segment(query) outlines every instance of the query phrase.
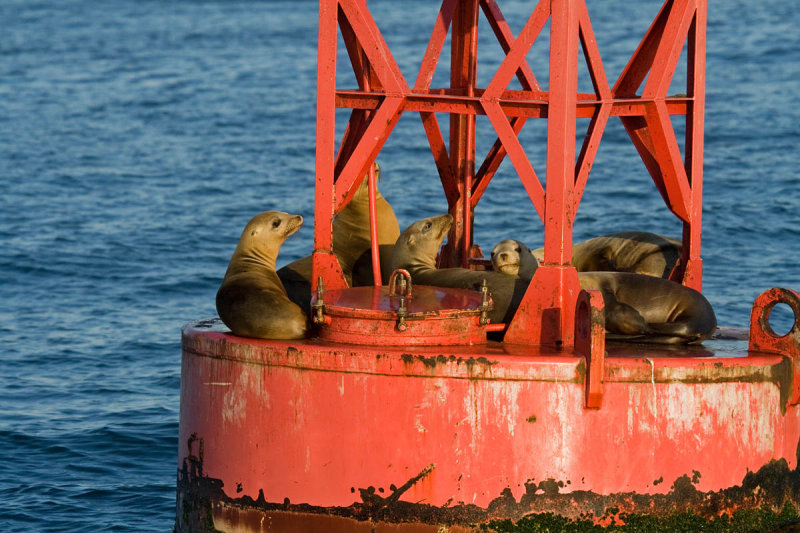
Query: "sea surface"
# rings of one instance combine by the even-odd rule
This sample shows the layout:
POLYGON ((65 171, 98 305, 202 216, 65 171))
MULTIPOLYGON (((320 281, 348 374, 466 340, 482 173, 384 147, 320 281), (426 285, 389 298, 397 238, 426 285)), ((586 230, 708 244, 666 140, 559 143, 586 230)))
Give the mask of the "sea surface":
MULTIPOLYGON (((215 315, 214 296, 242 227, 257 212, 276 209, 304 215, 305 227, 282 247, 279 266, 311 252, 315 161, 316 1, 154 0, 3 0, 0 4, 0 476, 0 531, 170 531, 174 521, 180 374, 180 327, 188 321, 215 315)), ((800 11, 795 0, 713 0, 709 2, 703 232, 704 290, 723 326, 747 327, 753 298, 770 287, 800 288, 800 11)), ((680 237, 681 226, 665 207, 618 119, 609 121, 575 225, 575 240, 632 228, 680 237)), ((393 205, 403 228, 416 219, 444 212, 446 205, 418 116, 406 114, 380 154, 382 192, 393 205)), ((507 160, 476 211, 476 241, 486 253, 500 239, 514 236, 534 248, 542 245, 542 226, 507 160)), ((613 84, 661 5, 659 1, 588 0, 588 7, 607 75, 613 84)), ((369 1, 370 7, 406 78, 413 83, 439 4, 433 0, 369 1)), ((480 26, 479 83, 484 86, 503 57, 485 21, 480 26)), ((544 177, 546 121, 529 121, 522 136, 535 170, 544 177)), ((519 32, 535 2, 500 0, 500 6, 514 31, 519 32)), ((547 39, 543 36, 528 57, 541 84, 547 84, 547 39)), ((479 118, 478 155, 482 157, 494 139, 487 119, 479 118)), ((352 72, 341 53, 339 87, 354 87, 352 72)), ((449 75, 445 56, 432 86, 444 86, 449 75)), ((677 74, 670 93, 685 93, 685 74, 677 74)), ((582 91, 592 87, 584 67, 578 79, 582 91)), ((348 112, 340 111, 337 129, 341 133, 348 112)))

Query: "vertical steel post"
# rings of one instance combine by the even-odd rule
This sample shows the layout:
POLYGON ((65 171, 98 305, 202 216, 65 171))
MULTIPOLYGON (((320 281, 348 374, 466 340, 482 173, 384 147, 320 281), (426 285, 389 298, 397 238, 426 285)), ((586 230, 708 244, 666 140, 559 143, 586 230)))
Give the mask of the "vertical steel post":
POLYGON ((576 0, 551 0, 550 64, 547 160, 544 220, 544 263, 536 272, 517 313, 509 326, 505 339, 509 342, 520 342, 553 345, 572 345, 574 341, 574 327, 575 307, 580 289, 577 272, 571 264, 572 252, 572 227, 574 216, 576 106, 577 102, 577 70, 579 34, 576 0))
POLYGON ((686 136, 685 145, 686 173, 692 190, 692 200, 691 223, 683 223, 683 251, 681 262, 685 265, 682 278, 677 280, 688 286, 700 291, 702 290, 702 260, 700 256, 701 248, 703 169, 705 87, 706 27, 707 7, 705 1, 697 1, 695 17, 689 30, 687 50, 687 94, 690 98, 686 116, 686 136))
MULTIPOLYGON (((454 216, 454 222, 448 238, 448 244, 442 255, 442 266, 467 266, 472 239, 472 223, 473 211, 470 199, 475 168, 475 128, 476 118, 474 114, 461 114, 451 113, 450 118, 450 140, 449 153, 457 184, 457 200, 449 205, 450 214, 454 216)), ((477 57, 478 0, 464 0, 456 7, 452 23, 451 62, 451 88, 457 90, 467 96, 474 96, 476 87, 477 57)))
POLYGON ((318 44, 316 154, 315 221, 314 248, 312 264, 312 290, 316 290, 319 277, 324 277, 326 281, 326 288, 343 288, 347 285, 337 260, 332 250, 332 223, 335 212, 334 182, 336 66, 338 0, 319 0, 319 27, 318 44))
POLYGON ((381 269, 380 265, 379 248, 377 220, 376 191, 377 193, 375 165, 370 168, 368 175, 369 215, 371 246, 371 260, 373 271, 373 284, 378 287, 382 285, 381 269))

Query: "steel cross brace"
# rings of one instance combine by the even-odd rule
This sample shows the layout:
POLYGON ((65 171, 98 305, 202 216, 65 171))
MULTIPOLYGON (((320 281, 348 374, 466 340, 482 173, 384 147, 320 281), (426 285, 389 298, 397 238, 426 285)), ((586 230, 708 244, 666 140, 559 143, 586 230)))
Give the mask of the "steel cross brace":
POLYGON ((443 0, 413 88, 408 86, 363 0, 320 0, 317 130, 317 182, 314 277, 323 276, 328 289, 346 286, 331 249, 331 220, 349 200, 404 111, 419 112, 455 223, 443 255, 445 266, 467 265, 471 254, 473 211, 502 160, 508 155, 545 227, 545 259, 506 335, 506 341, 572 345, 575 302, 580 289, 575 273, 570 271, 572 226, 608 117, 619 116, 669 209, 684 223, 683 258, 671 277, 699 290, 702 282, 700 251, 706 12, 705 0, 667 0, 613 87, 609 86, 584 0, 540 0, 518 36, 513 36, 495 0, 443 0), (507 55, 485 90, 476 86, 478 12, 482 11, 507 55), (544 187, 517 137, 527 118, 548 118, 547 176, 544 187), (548 19, 551 23, 550 87, 543 92, 525 58, 548 19), (358 90, 336 90, 336 33, 338 24, 359 84, 358 90), (487 115, 498 138, 475 172, 475 116, 487 115), (452 32, 451 86, 441 90, 430 86, 448 32, 452 32), (687 42, 687 94, 667 96, 682 49, 687 42), (577 93, 578 42, 582 47, 595 93, 577 93), (338 154, 334 152, 335 107, 353 109, 338 154), (685 159, 681 157, 670 115, 686 115, 685 159), (577 158, 574 143, 576 118, 592 119, 577 158), (451 114, 449 147, 445 142, 436 117, 437 111, 451 114), (513 76, 521 82, 522 90, 507 89, 513 76), (541 327, 546 314, 549 326, 541 327))

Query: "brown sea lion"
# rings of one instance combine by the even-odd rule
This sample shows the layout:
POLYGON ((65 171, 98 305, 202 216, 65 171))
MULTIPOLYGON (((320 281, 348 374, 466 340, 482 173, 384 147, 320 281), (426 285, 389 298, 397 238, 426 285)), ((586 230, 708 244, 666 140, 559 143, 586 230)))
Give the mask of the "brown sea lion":
POLYGON ((491 259, 494 271, 530 280, 533 276, 538 266, 538 262, 528 247, 519 241, 511 239, 506 239, 495 245, 491 252, 491 259))
MULTIPOLYGON (((664 278, 668 277, 681 255, 682 243, 678 240, 652 233, 636 231, 627 231, 597 237, 573 245, 572 254, 572 263, 579 272, 606 271, 629 272, 664 278)), ((532 251, 540 263, 543 259, 543 247, 532 251)))
MULTIPOLYGON (((604 298, 606 330, 612 334, 609 339, 666 344, 696 344, 709 338, 716 328, 716 318, 710 303, 700 292, 672 281, 641 274, 622 272, 580 272, 579 277, 581 288, 599 290, 604 298)), ((506 256, 503 260, 510 265, 521 263, 516 246, 503 246, 506 256)))
MULTIPOLYGON (((350 286, 372 285, 373 281, 372 271, 368 181, 365 176, 350 202, 334 219, 332 225, 333 249, 346 280, 350 286)), ((382 280, 386 283, 392 271, 390 267, 393 246, 400 232, 396 216, 391 206, 376 187, 376 212, 382 280)), ((277 273, 286 288, 290 299, 309 313, 310 306, 312 271, 312 257, 308 256, 283 266, 277 273)), ((376 162, 376 181, 380 175, 380 169, 376 162)))
POLYGON ((624 272, 581 272, 579 276, 581 288, 599 290, 603 296, 606 312, 606 330, 621 337, 609 337, 614 339, 641 342, 671 344, 696 344, 708 339, 716 329, 716 318, 710 303, 700 292, 670 280, 639 274, 624 272))
POLYGON ((453 222, 453 217, 449 214, 423 219, 413 223, 403 231, 395 244, 392 262, 392 269, 405 269, 410 273, 414 284, 479 290, 482 280, 486 280, 493 302, 493 309, 488 313, 492 324, 510 321, 522 298, 528 285, 528 281, 491 271, 477 271, 461 268, 436 269, 436 257, 443 241, 453 222))
POLYGON ((216 297, 216 306, 219 316, 232 333, 239 336, 276 339, 289 339, 304 338, 307 330, 307 316, 300 307, 290 301, 284 288, 275 271, 275 263, 280 248, 286 238, 298 230, 303 220, 301 216, 275 211, 268 211, 258 215, 249 221, 242 233, 216 297))
MULTIPOLYGON (((356 270, 356 265, 361 257, 370 254, 371 246, 368 180, 365 176, 349 204, 336 216, 332 224, 333 242, 333 250, 346 277, 353 278, 352 286, 373 284, 371 261, 364 265, 368 272, 356 270)), ((393 209, 377 188, 377 182, 380 177, 380 167, 375 163, 376 177, 376 212, 378 245, 389 246, 394 244, 400 233, 399 223, 393 209)), ((382 278, 388 280, 391 270, 388 263, 382 269, 382 278)))

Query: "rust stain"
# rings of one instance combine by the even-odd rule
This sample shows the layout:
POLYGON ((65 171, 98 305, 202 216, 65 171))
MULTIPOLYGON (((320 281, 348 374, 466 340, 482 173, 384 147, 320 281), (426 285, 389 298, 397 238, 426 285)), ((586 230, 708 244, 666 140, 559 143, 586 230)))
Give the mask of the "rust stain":
MULTIPOLYGON (((704 520, 712 520, 724 514, 730 515, 740 510, 759 510, 778 514, 787 503, 797 507, 800 503, 800 471, 789 468, 785 460, 772 460, 756 472, 749 472, 739 485, 717 491, 701 492, 696 487, 702 472, 696 471, 676 478, 667 494, 616 493, 600 494, 590 491, 560 492, 571 483, 552 479, 528 482, 518 501, 508 487, 485 508, 459 502, 438 506, 404 501, 400 498, 413 486, 431 474, 436 467, 433 463, 398 487, 391 484, 389 496, 380 496, 381 490, 370 487, 357 489, 361 500, 346 507, 324 507, 301 503, 265 501, 263 488, 255 499, 247 495, 232 499, 223 490, 223 480, 208 477, 203 470, 203 441, 194 434, 187 441, 188 452, 178 473, 178 489, 175 532, 180 533, 195 531, 217 531, 214 525, 242 520, 250 523, 254 518, 276 520, 303 519, 307 523, 330 524, 330 531, 361 531, 361 524, 370 524, 364 531, 437 531, 443 527, 452 532, 466 532, 494 520, 508 520, 515 522, 533 516, 561 516, 573 520, 587 520, 600 525, 625 523, 626 517, 635 515, 657 518, 689 513, 704 520), (407 525, 412 528, 394 528, 391 524, 407 525)), ((654 485, 662 483, 663 477, 654 481, 654 485)))

